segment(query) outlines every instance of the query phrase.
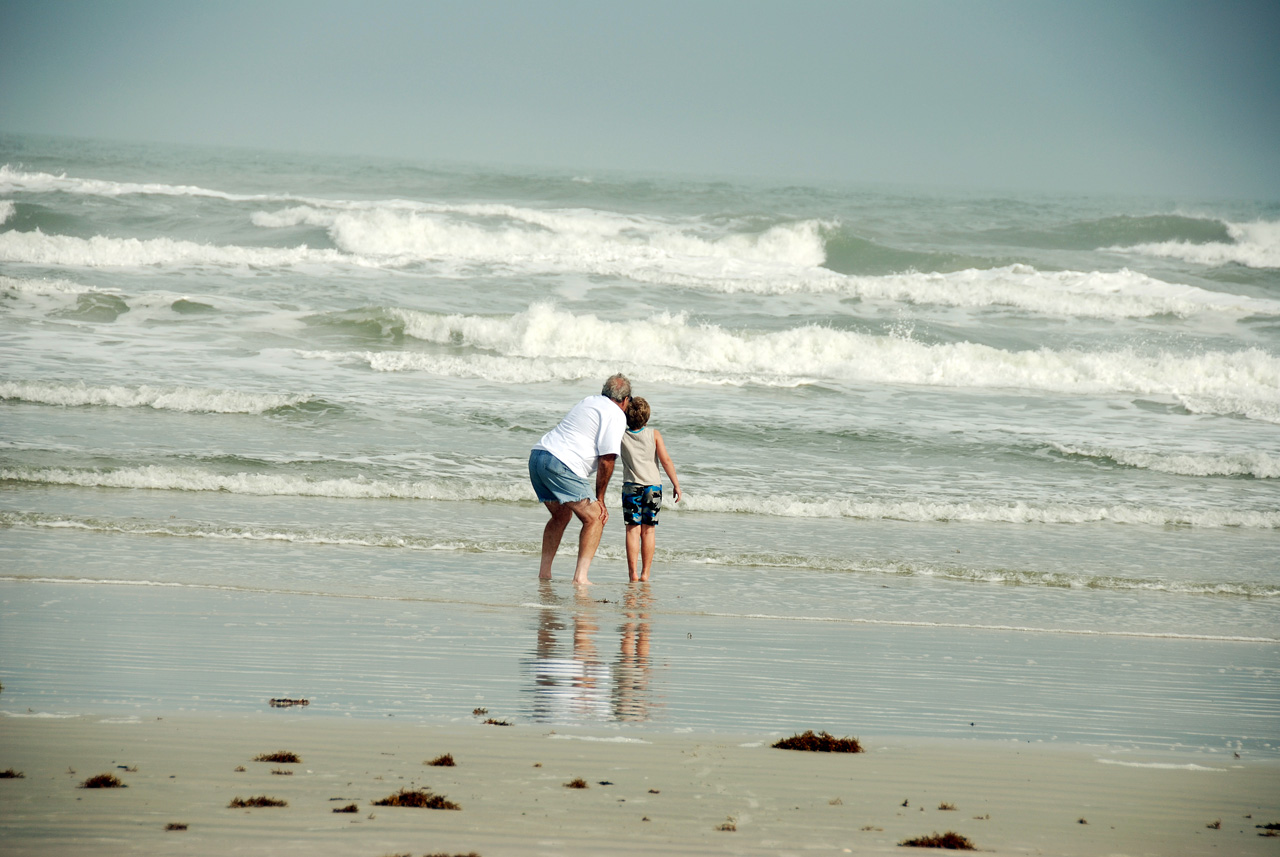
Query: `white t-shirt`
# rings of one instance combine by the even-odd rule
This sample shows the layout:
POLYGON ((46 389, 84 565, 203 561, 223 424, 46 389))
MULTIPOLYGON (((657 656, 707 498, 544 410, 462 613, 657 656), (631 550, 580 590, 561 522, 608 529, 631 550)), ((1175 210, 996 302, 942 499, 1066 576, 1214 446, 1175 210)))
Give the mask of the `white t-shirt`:
POLYGON ((598 456, 620 454, 622 436, 626 428, 626 417, 621 408, 612 400, 602 395, 593 395, 576 404, 555 428, 545 434, 533 448, 547 450, 580 477, 589 478, 596 473, 598 456))

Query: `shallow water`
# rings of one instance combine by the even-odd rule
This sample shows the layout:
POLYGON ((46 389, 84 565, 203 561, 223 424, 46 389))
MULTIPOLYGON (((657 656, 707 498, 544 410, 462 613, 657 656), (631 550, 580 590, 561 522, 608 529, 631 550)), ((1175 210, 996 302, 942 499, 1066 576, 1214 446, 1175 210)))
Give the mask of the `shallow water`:
POLYGON ((1276 204, 802 187, 665 176, 539 174, 351 159, 0 137, 0 521, 5 643, 4 706, 257 706, 265 695, 314 694, 318 711, 386 715, 398 705, 450 717, 480 692, 515 717, 755 729, 791 724, 935 734, 1020 738, 1263 747, 1279 742, 1280 549, 1280 207, 1276 204), (619 369, 650 402, 680 472, 686 502, 663 510, 656 577, 645 603, 652 662, 642 670, 621 654, 626 626, 620 527, 606 534, 587 605, 532 581, 543 517, 524 476, 528 447, 572 405, 619 369), (451 661, 426 703, 416 697, 403 635, 363 638, 354 655, 336 645, 366 623, 390 623, 451 661), (227 663, 221 691, 198 694, 189 672, 207 644, 227 663), (236 667, 236 635, 281 654, 281 669, 236 667), (109 636, 74 646, 56 632, 83 622, 109 636), (111 615, 146 617, 111 649, 111 615), (196 622, 220 628, 207 643, 191 635, 196 622), (100 658, 101 676, 66 665, 100 658), (574 654, 575 628, 597 654, 574 654))

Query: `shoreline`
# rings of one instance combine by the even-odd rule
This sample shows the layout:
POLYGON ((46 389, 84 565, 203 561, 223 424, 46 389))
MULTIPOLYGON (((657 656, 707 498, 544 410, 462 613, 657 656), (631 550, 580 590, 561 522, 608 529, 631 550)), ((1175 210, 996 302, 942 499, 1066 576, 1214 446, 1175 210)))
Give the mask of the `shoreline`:
POLYGON ((1273 853, 1275 846, 1254 826, 1280 822, 1280 762, 1248 757, 1193 761, 1156 753, 1120 753, 1073 745, 863 736, 864 754, 825 754, 772 749, 771 735, 666 733, 517 724, 375 722, 291 712, 246 715, 168 715, 44 717, 0 716, 0 767, 22 771, 23 778, 0 781, 5 809, 0 828, 7 854, 324 854, 384 856, 390 854, 667 854, 901 853, 899 841, 954 829, 987 853, 1059 855, 1273 853), (404 788, 427 788, 461 805, 460 812, 372 805, 404 788), (229 809, 232 798, 263 795, 289 802, 286 808, 229 809), (80 790, 77 784, 98 773, 117 773, 128 789, 80 790), (254 762, 254 756, 283 749, 300 755, 298 764, 254 762), (456 767, 433 767, 423 763, 448 753, 456 767), (354 802, 358 813, 333 812, 354 802), (587 789, 564 787, 580 777, 587 789))

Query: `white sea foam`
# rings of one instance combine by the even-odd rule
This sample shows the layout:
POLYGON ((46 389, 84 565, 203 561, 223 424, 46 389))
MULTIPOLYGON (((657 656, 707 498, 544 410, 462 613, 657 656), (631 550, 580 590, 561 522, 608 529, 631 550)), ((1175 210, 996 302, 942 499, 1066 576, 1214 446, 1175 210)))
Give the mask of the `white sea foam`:
POLYGON ((1195 243, 1184 241, 1172 241, 1106 248, 1115 252, 1172 258, 1208 266, 1235 264, 1253 268, 1280 268, 1280 221, 1259 221, 1248 223, 1226 223, 1227 230, 1234 243, 1215 242, 1195 243))
POLYGON ((1250 419, 1280 424, 1280 401, 1258 399, 1250 397, 1234 395, 1177 395, 1178 401, 1191 413, 1238 416, 1250 419))
POLYGON ((104 406, 128 408, 139 407, 189 412, 260 414, 278 408, 299 405, 310 400, 309 396, 242 392, 238 391, 181 387, 123 386, 92 386, 81 383, 0 381, 0 399, 14 400, 61 406, 104 406))
POLYGON ((194 186, 151 183, 120 182, 87 178, 69 177, 65 173, 57 175, 40 172, 27 172, 7 165, 0 166, 0 193, 37 193, 60 192, 79 195, 113 197, 144 194, 151 195, 204 197, 241 201, 265 201, 289 199, 278 195, 251 195, 233 194, 194 186))
POLYGON ((1224 453, 1163 453, 1121 448, 1093 448, 1052 443, 1052 447, 1062 454, 1113 461, 1120 465, 1186 476, 1249 476, 1260 479, 1280 478, 1280 458, 1262 451, 1249 451, 1230 454, 1224 453))
POLYGON ((66 280, 54 278, 17 278, 0 275, 0 292, 6 292, 12 296, 48 296, 75 295, 93 293, 115 294, 115 290, 105 290, 83 285, 66 280))
POLYGON ((1110 759, 1097 759, 1099 763, 1103 764, 1137 768, 1214 772, 1224 772, 1228 769, 1202 766, 1192 763, 1135 762, 1110 759))
POLYGON ((0 200, 0 225, 3 225, 11 217, 16 213, 16 203, 6 200, 0 200))
MULTIPOLYGON (((924 500, 882 501, 843 496, 819 498, 780 493, 760 495, 747 492, 728 494, 683 494, 681 511, 750 514, 789 518, 841 518, 927 522, 952 521, 1019 524, 1088 524, 1106 522, 1155 526, 1175 525, 1208 528, 1235 527, 1255 529, 1280 529, 1280 512, 1231 509, 1190 509, 1128 505, 1043 504, 988 502, 962 503, 924 500)), ((182 491, 212 491, 261 496, 304 496, 355 499, 412 499, 458 501, 534 502, 530 488, 522 480, 439 478, 405 482, 359 478, 315 479, 293 474, 218 473, 196 467, 147 466, 110 469, 32 468, 17 467, 0 469, 0 480, 37 484, 182 491)))
POLYGON ((217 473, 197 468, 150 465, 109 470, 78 470, 59 468, 12 468, 0 470, 0 479, 22 482, 94 487, 192 491, 215 491, 258 496, 303 496, 357 499, 393 498, 435 500, 474 500, 507 501, 533 500, 528 484, 511 481, 427 480, 411 482, 396 482, 362 479, 314 479, 289 474, 217 473))
POLYGON ((339 265, 369 267, 372 262, 334 250, 306 248, 251 248, 232 245, 220 246, 167 238, 141 239, 126 239, 97 236, 87 239, 68 236, 48 235, 39 230, 21 232, 11 231, 0 233, 0 261, 76 268, 182 266, 247 267, 288 267, 302 265, 339 265))
MULTIPOLYGON (((793 385, 814 380, 989 389, 1017 389, 1087 395, 1123 393, 1183 397, 1214 413, 1213 402, 1226 403, 1230 413, 1265 414, 1280 407, 1280 359, 1259 349, 1179 354, 1168 352, 1049 350, 1014 352, 970 342, 935 344, 812 325, 771 332, 736 331, 665 313, 624 323, 565 312, 543 303, 510 317, 447 315, 396 309, 408 336, 436 344, 472 346, 513 360, 590 361, 631 367, 639 354, 647 361, 636 371, 649 379, 697 379, 704 383, 728 384, 758 377, 770 385, 793 385)), ((406 352, 396 356, 350 355, 382 370, 422 369, 443 374, 484 375, 490 354, 443 359, 406 352)))
POLYGON ((298 206, 274 212, 258 212, 251 218, 255 224, 270 229, 303 224, 325 228, 336 245, 347 252, 368 257, 407 260, 449 260, 507 265, 535 271, 579 270, 622 275, 649 270, 674 270, 695 260, 716 260, 719 265, 765 264, 815 268, 825 260, 822 232, 825 224, 813 220, 776 226, 759 234, 714 233, 692 222, 672 223, 651 218, 580 209, 547 211, 495 204, 446 206, 397 203, 367 209, 298 206))

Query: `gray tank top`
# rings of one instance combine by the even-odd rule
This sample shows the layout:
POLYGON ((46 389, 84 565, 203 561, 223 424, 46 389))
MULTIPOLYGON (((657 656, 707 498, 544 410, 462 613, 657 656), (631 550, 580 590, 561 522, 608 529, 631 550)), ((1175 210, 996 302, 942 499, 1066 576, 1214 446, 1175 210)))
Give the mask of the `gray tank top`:
POLYGON ((635 432, 628 430, 624 432, 621 445, 621 454, 624 472, 623 482, 649 486, 661 485, 661 475, 657 459, 655 436, 653 430, 647 426, 635 432))

